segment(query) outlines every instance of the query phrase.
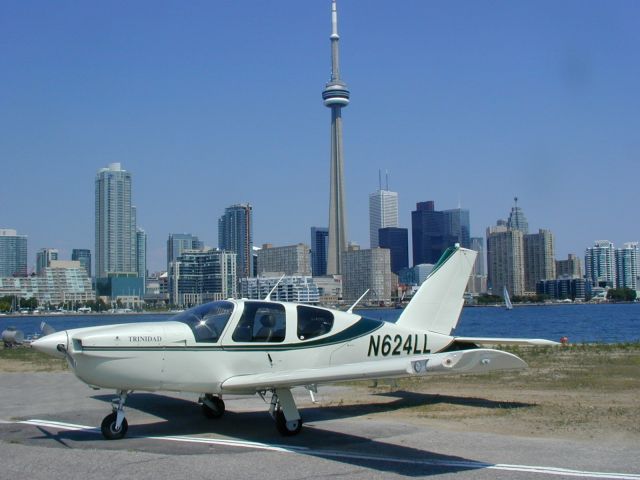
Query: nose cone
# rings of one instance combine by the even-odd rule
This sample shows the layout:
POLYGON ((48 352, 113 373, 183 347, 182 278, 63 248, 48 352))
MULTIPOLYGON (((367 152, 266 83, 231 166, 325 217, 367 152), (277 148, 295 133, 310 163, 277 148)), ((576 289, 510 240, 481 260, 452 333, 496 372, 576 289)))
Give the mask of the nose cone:
POLYGON ((65 358, 65 353, 57 348, 60 344, 65 351, 68 347, 68 337, 66 331, 60 331, 45 336, 38 339, 31 343, 31 347, 43 353, 61 358, 65 358))

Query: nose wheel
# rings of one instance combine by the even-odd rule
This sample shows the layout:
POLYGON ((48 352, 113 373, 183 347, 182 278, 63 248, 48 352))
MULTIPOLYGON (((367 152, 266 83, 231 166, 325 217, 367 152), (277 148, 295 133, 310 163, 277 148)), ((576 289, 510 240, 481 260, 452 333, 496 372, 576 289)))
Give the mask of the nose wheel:
POLYGON ((115 440, 123 438, 126 434, 128 430, 128 423, 124 414, 124 406, 127 396, 127 391, 117 391, 118 397, 113 400, 112 403, 113 412, 104 418, 101 424, 101 431, 105 439, 110 440, 115 440))

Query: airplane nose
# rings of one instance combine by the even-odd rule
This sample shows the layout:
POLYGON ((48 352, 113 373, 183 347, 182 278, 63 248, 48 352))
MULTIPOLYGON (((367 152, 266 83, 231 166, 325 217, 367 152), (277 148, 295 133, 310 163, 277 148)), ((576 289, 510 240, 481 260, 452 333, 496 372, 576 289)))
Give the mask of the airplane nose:
POLYGON ((60 331, 47 335, 36 340, 31 343, 31 347, 43 353, 61 358, 65 358, 65 353, 60 349, 66 350, 68 347, 68 336, 66 331, 60 331), (61 349, 57 348, 61 345, 61 349))

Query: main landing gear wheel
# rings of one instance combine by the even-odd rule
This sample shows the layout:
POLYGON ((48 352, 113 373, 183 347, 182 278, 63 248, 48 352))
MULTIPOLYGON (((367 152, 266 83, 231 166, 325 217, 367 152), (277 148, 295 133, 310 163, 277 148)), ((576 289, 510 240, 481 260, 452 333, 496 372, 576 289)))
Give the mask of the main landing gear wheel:
POLYGON ((287 422, 284 414, 282 410, 277 410, 275 413, 275 419, 276 427, 279 433, 284 436, 293 436, 298 434, 301 430, 303 422, 301 418, 297 420, 291 422, 287 422))
POLYGON ((219 418, 224 414, 225 410, 225 404, 222 398, 210 394, 206 394, 202 401, 202 412, 205 417, 214 419, 219 418))
POLYGON ((117 412, 112 412, 103 419, 101 426, 101 430, 104 437, 109 440, 114 440, 123 438, 126 434, 128 429, 128 423, 125 417, 122 422, 119 428, 116 427, 117 419, 117 412))

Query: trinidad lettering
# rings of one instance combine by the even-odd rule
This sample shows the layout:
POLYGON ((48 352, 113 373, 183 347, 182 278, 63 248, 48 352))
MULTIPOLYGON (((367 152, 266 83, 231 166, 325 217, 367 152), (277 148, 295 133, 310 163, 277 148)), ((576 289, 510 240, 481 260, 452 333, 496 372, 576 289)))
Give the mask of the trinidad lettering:
POLYGON ((162 338, 161 336, 129 336, 130 343, 131 342, 161 342, 162 338))

